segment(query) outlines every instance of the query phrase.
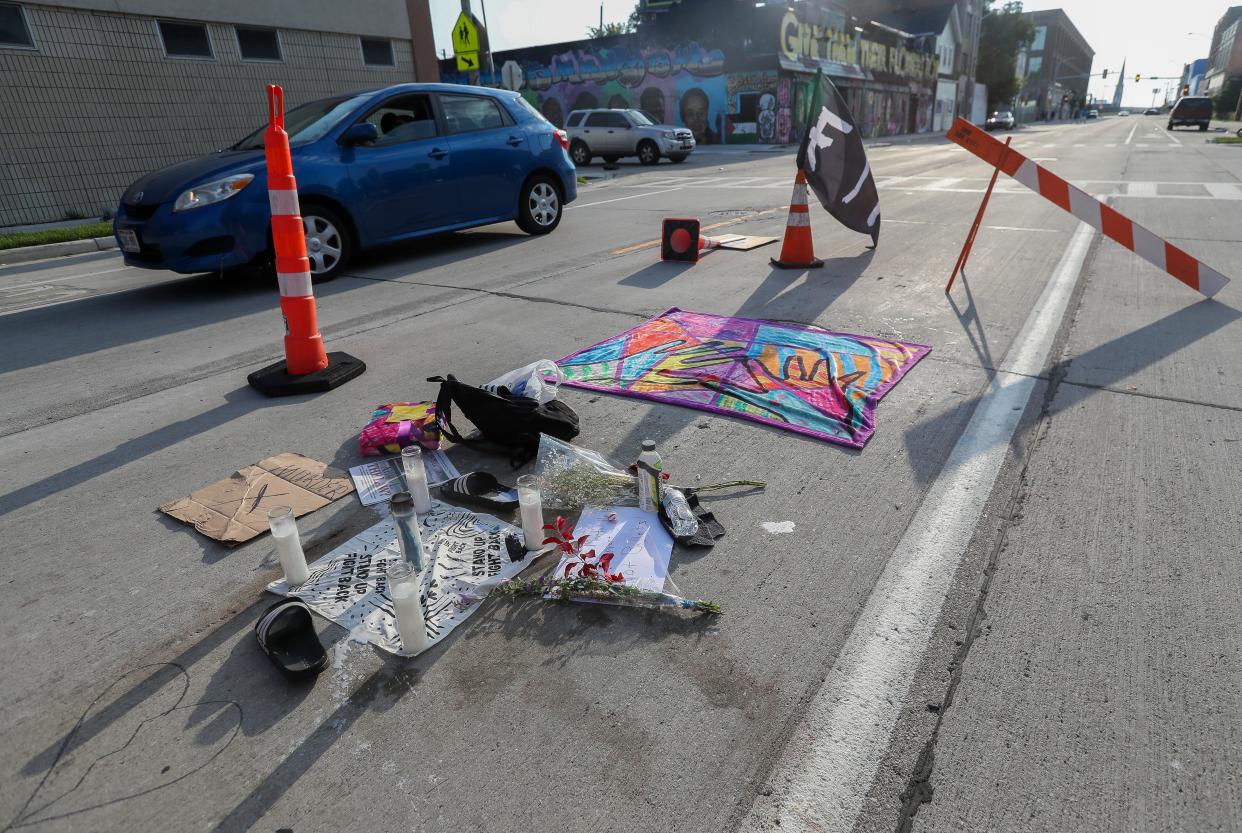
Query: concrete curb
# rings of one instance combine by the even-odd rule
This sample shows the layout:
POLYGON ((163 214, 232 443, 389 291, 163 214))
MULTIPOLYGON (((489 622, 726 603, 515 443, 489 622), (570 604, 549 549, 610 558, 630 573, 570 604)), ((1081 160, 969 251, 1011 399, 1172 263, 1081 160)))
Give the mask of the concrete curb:
POLYGON ((62 242, 0 250, 0 265, 9 265, 55 257, 110 250, 118 247, 114 237, 101 237, 97 238, 62 242))

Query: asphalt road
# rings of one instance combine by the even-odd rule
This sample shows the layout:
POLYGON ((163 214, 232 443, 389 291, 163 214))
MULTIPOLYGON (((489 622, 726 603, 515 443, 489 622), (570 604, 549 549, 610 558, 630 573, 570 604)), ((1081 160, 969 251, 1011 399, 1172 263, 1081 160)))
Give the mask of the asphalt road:
MULTIPOLYGON (((948 299, 942 291, 990 171, 966 152, 936 140, 872 147, 885 223, 879 249, 812 209, 819 272, 781 272, 767 266, 776 249, 712 253, 692 267, 659 263, 655 242, 662 216, 696 216, 727 231, 780 235, 793 174, 792 154, 705 151, 681 166, 624 167, 619 178, 584 188, 551 238, 527 238, 509 223, 370 254, 317 292, 324 339, 368 362, 368 373, 329 395, 266 401, 246 387, 246 373, 277 358, 282 327, 273 284, 127 270, 114 253, 0 268, 0 534, 7 600, 0 610, 0 823, 30 831, 529 830, 717 831, 1232 830, 1242 826, 1242 662, 1235 643, 1242 617, 1240 290, 1234 283, 1209 302, 1012 181, 999 183, 965 276, 948 299), (725 606, 718 621, 594 607, 492 602, 428 654, 406 661, 348 641, 342 628, 319 622, 334 663, 312 686, 289 686, 260 655, 251 630, 278 570, 268 536, 230 551, 155 513, 155 507, 272 453, 292 450, 344 466, 357 463, 356 435, 376 403, 432 397, 426 376, 450 372, 479 383, 532 359, 561 357, 671 307, 794 321, 930 344, 934 351, 883 399, 876 434, 861 453, 729 418, 569 389, 563 396, 582 416, 581 444, 626 461, 651 437, 684 482, 763 477, 767 491, 709 500, 729 533, 710 553, 676 552, 672 574, 681 590, 725 606)), ((1239 278, 1242 151, 1133 117, 1019 130, 1014 146, 1226 274, 1239 278)), ((349 497, 299 522, 314 557, 377 520, 349 497)), ((505 461, 453 448, 458 466, 508 473, 505 461)))

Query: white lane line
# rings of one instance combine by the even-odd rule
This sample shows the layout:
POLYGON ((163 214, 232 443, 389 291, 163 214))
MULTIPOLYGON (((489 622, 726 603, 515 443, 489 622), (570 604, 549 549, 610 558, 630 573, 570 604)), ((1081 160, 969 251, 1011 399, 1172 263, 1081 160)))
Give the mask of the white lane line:
POLYGON ((1124 142, 1125 145, 1130 145, 1133 138, 1137 129, 1137 123, 1132 128, 1124 142))
POLYGON ((1134 144, 1136 148, 1144 149, 1150 147, 1149 143, 1139 142, 1134 144))
POLYGON ((66 276, 49 276, 46 280, 35 282, 10 286, 0 285, 0 292, 31 286, 44 286, 50 283, 55 283, 91 277, 99 275, 132 269, 136 272, 140 270, 135 267, 122 266, 121 267, 93 272, 66 276))
MULTIPOLYGON (((1008 230, 1024 232, 1033 232, 1062 233, 1056 229, 1002 226, 1003 225, 981 225, 980 228, 992 230, 1008 230)), ((908 220, 904 219, 884 218, 883 222, 890 223, 921 225, 947 225, 938 221, 908 220)))
POLYGON ((598 201, 592 203, 580 204, 573 204, 565 206, 564 210, 567 211, 573 209, 589 207, 620 201, 638 198, 664 193, 682 190, 684 186, 678 187, 646 192, 639 194, 633 194, 628 196, 598 201))
POLYGON ((891 736, 961 560, 1005 460, 1013 436, 1046 361, 1078 279, 1094 232, 1087 224, 1080 224, 1041 296, 982 397, 972 417, 883 571, 825 683, 818 690, 767 784, 778 798, 756 804, 740 829, 795 831, 851 831, 860 815, 866 797, 891 742, 891 736))
POLYGON ((1125 196, 1158 197, 1157 187, 1159 183, 1151 182, 1130 182, 1125 184, 1125 196))
POLYGON ((1181 146, 1182 142, 1170 131, 1165 131, 1165 135, 1169 141, 1173 143, 1177 146, 1181 146))

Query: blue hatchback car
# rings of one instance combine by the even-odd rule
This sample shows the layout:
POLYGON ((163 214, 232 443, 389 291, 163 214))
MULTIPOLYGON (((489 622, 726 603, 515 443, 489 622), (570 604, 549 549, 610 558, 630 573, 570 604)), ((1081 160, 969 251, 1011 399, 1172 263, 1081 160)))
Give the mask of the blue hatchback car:
MULTIPOLYGON (((513 220, 528 234, 547 234, 558 226, 564 206, 576 198, 575 169, 567 154, 567 137, 516 93, 479 87, 439 84, 401 84, 377 90, 345 94, 304 104, 285 114, 313 277, 335 277, 358 249, 424 235, 513 220)), ((193 274, 267 262, 270 258, 270 218, 262 128, 230 148, 170 166, 140 178, 126 190, 116 213, 114 231, 128 265, 193 274)))

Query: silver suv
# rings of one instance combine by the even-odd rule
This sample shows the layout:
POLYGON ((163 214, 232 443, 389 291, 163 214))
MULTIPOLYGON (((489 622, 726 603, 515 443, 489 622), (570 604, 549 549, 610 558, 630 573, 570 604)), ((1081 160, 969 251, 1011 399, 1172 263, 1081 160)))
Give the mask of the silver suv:
POLYGON ((569 154, 575 165, 584 166, 597 156, 610 163, 622 157, 637 156, 643 165, 655 165, 663 155, 675 163, 684 161, 696 146, 692 132, 686 128, 655 123, 640 111, 633 109, 589 109, 572 111, 565 122, 570 141, 569 154))

